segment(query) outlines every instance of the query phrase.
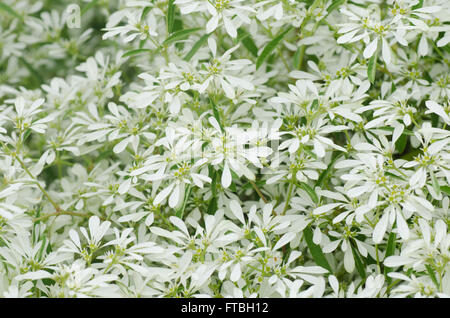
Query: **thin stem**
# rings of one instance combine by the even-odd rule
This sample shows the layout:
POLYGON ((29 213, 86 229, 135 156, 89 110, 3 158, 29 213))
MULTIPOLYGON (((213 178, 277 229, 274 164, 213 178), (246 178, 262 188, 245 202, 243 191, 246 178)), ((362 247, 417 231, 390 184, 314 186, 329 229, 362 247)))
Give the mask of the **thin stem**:
POLYGON ((259 196, 263 201, 264 203, 268 203, 268 201, 262 193, 261 191, 254 181, 250 180, 249 181, 259 196))
POLYGON ((378 272, 381 273, 381 268, 379 258, 378 248, 378 244, 375 244, 376 253, 376 257, 378 272))
POLYGON ((283 216, 286 212, 290 203, 291 198, 293 193, 294 184, 295 184, 296 175, 296 171, 293 171, 292 176, 289 187, 288 191, 288 195, 286 201, 284 209, 282 213, 283 216))
POLYGON ((21 166, 28 175, 35 181, 37 185, 44 195, 52 205, 55 209, 57 213, 62 212, 61 208, 58 205, 49 195, 45 189, 44 189, 36 178, 29 170, 24 163, 19 157, 17 154, 11 154, 20 164, 21 166))
MULTIPOLYGON (((55 212, 44 215, 33 220, 35 222, 41 221, 46 219, 52 216, 64 215, 68 215, 84 217, 90 217, 89 214, 67 211, 61 209, 59 205, 53 200, 45 189, 41 185, 38 180, 30 171, 25 164, 20 158, 17 153, 11 152, 7 146, 2 142, 0 142, 9 155, 16 159, 27 174, 34 180, 41 191, 54 208, 55 212)), ((103 220, 105 218, 100 218, 103 220)))
MULTIPOLYGON (((33 221, 36 222, 45 220, 52 216, 67 215, 83 217, 90 218, 88 217, 92 216, 86 213, 82 213, 69 211, 65 211, 60 209, 61 210, 51 213, 50 213, 34 219, 33 221)), ((100 219, 104 220, 104 218, 100 217, 100 219)))

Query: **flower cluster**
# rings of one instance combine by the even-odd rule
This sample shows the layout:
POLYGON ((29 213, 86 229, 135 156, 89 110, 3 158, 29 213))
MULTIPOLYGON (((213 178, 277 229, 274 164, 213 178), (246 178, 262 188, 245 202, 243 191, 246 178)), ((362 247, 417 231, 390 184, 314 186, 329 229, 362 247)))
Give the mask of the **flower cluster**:
POLYGON ((2 0, 0 12, 0 297, 450 297, 450 2, 446 0, 168 0, 60 1, 2 0))

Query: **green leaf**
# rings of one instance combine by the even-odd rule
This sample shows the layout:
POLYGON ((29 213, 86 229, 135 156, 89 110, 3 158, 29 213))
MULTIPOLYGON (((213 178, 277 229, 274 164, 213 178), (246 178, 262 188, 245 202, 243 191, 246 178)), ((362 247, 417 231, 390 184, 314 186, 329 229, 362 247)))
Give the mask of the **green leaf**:
POLYGON ((122 56, 122 57, 126 57, 135 55, 146 52, 150 52, 153 50, 149 49, 134 49, 136 50, 132 50, 125 52, 122 56))
POLYGON ((403 153, 406 147, 407 141, 408 139, 407 134, 402 134, 397 140, 395 143, 395 147, 399 154, 403 153))
POLYGON ((441 192, 442 190, 445 194, 446 192, 446 195, 450 196, 450 186, 440 186, 441 192))
POLYGON ((258 69, 269 56, 281 41, 286 34, 292 29, 292 26, 289 26, 289 27, 268 43, 264 48, 260 56, 258 56, 256 63, 256 69, 258 69))
MULTIPOLYGON (((396 246, 396 234, 392 232, 389 235, 386 251, 385 258, 394 255, 396 246)), ((386 277, 388 282, 390 283, 391 279, 387 274, 392 271, 392 268, 388 267, 384 267, 384 273, 386 277)))
POLYGON ((299 182, 298 186, 308 193, 309 197, 310 196, 314 203, 318 203, 318 197, 314 190, 307 184, 303 182, 299 182))
POLYGON ((241 28, 240 28, 237 30, 238 34, 238 40, 242 42, 244 46, 253 56, 257 57, 258 51, 258 49, 251 36, 245 29, 241 28))
POLYGON ((43 83, 44 81, 44 80, 40 73, 30 64, 22 57, 19 57, 19 59, 25 66, 29 71, 33 77, 33 78, 38 84, 39 85, 43 83))
POLYGON ((207 40, 210 34, 205 34, 195 43, 191 49, 186 55, 182 60, 189 61, 195 54, 203 45, 207 40))
MULTIPOLYGON (((392 132, 394 131, 394 128, 392 127, 384 126, 385 127, 380 127, 376 128, 379 129, 392 132)), ((414 135, 413 131, 412 131, 408 129, 404 129, 403 132, 403 134, 411 136, 414 135)))
POLYGON ((179 41, 188 37, 190 34, 195 32, 201 29, 202 28, 196 27, 198 28, 193 28, 181 30, 173 33, 168 37, 164 40, 163 45, 168 45, 175 42, 179 41))
POLYGON ((400 180, 406 181, 404 178, 397 175, 388 171, 385 171, 385 174, 392 177, 397 179, 400 180))
POLYGON ((377 49, 370 59, 368 63, 368 77, 369 81, 373 84, 375 80, 376 71, 377 65, 377 59, 378 51, 377 49))
POLYGON ((166 20, 167 18, 167 30, 170 35, 173 31, 174 22, 175 10, 174 0, 169 0, 168 3, 168 10, 166 20))
POLYGON ((317 155, 308 149, 307 148, 303 148, 303 151, 307 153, 309 155, 315 159, 319 158, 317 156, 317 155))
POLYGON ((301 57, 302 46, 300 46, 296 51, 293 58, 293 65, 294 69, 300 69, 301 57))
POLYGON ((185 192, 185 196, 183 202, 183 204, 180 209, 176 212, 176 216, 182 219, 186 206, 188 199, 192 190, 191 184, 190 186, 189 184, 185 192))
POLYGON ((147 6, 149 7, 145 7, 141 15, 140 19, 141 21, 144 20, 147 15, 152 8, 153 7, 147 6))
POLYGON ((331 5, 327 8, 327 13, 326 17, 327 16, 333 11, 336 9, 346 1, 344 0, 334 0, 331 5))
POLYGON ((213 112, 213 114, 218 123, 220 127, 222 132, 224 132, 224 129, 221 122, 220 115, 218 111, 217 107, 212 98, 210 98, 210 102, 213 112))
POLYGON ((326 170, 323 171, 320 175, 315 185, 315 187, 322 187, 324 181, 331 171, 335 162, 343 155, 343 152, 341 152, 336 155, 328 165, 326 170))
POLYGON ((219 176, 219 175, 215 169, 213 169, 210 165, 209 170, 209 175, 211 175, 212 182, 211 183, 211 189, 212 197, 208 205, 207 210, 207 214, 213 214, 217 211, 218 207, 217 202, 217 188, 216 190, 217 180, 216 180, 219 176))
POLYGON ((22 16, 17 13, 16 11, 6 4, 1 2, 0 3, 0 10, 2 10, 15 17, 19 19, 19 20, 23 20, 22 16))
POLYGON ((45 248, 46 250, 47 244, 47 239, 44 235, 42 242, 42 244, 39 250, 37 260, 42 260, 43 252, 45 248))
POLYGON ((418 9, 423 7, 423 0, 419 0, 418 4, 417 4, 411 8, 414 9, 412 10, 418 9))
POLYGON ((315 244, 312 239, 313 235, 312 231, 309 225, 303 231, 306 243, 316 264, 326 269, 331 273, 332 273, 332 271, 331 267, 326 259, 324 254, 320 247, 320 246, 315 244))
POLYGON ((97 4, 98 0, 93 0, 93 1, 89 3, 83 7, 80 13, 81 15, 82 16, 97 4))
POLYGON ((433 171, 430 171, 430 174, 432 182, 433 188, 438 195, 440 195, 441 191, 441 189, 437 179, 433 171))
POLYGON ((429 264, 426 264, 425 266, 429 275, 431 279, 438 289, 439 289, 439 284, 436 278, 435 273, 429 264))
POLYGON ((353 256, 355 261, 355 265, 358 272, 360 276, 364 279, 366 278, 366 273, 365 268, 357 250, 352 243, 351 246, 353 256))

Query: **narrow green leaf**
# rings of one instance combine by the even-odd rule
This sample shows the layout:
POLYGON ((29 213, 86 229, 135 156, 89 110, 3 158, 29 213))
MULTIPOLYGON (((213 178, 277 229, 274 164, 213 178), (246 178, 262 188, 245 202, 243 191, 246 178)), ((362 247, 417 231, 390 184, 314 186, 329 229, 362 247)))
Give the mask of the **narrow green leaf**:
POLYGON ((41 84, 45 81, 44 80, 40 73, 34 69, 34 67, 26 61, 23 57, 19 57, 19 59, 25 66, 29 71, 33 77, 33 79, 37 81, 39 86, 41 84))
POLYGON ((423 0, 419 0, 418 4, 417 4, 411 8, 414 9, 412 10, 418 9, 423 7, 423 0))
POLYGON ((256 64, 256 68, 258 69, 269 56, 281 41, 286 34, 292 29, 292 26, 289 26, 289 27, 268 43, 266 45, 260 55, 257 59, 256 64))
POLYGON ((394 255, 396 247, 396 234, 393 232, 391 232, 389 236, 387 245, 385 258, 386 258, 390 256, 394 255))
POLYGON ((188 199, 192 190, 192 189, 191 185, 188 185, 187 189, 186 189, 184 198, 183 203, 180 209, 176 212, 176 216, 182 219, 186 206, 188 199))
POLYGON ((15 17, 19 19, 19 20, 23 20, 22 16, 17 13, 16 11, 6 4, 1 2, 0 3, 0 10, 2 10, 15 17))
POLYGON ((298 186, 308 193, 309 197, 310 196, 314 203, 318 203, 318 197, 314 190, 307 184, 303 182, 299 182, 298 186))
POLYGON ((355 261, 355 265, 358 272, 360 276, 364 279, 366 278, 366 273, 365 268, 357 250, 352 243, 351 246, 353 256, 355 261))
POLYGON ((441 192, 442 190, 445 194, 446 192, 446 195, 450 196, 450 186, 440 186, 441 192))
POLYGON ((400 159, 403 159, 409 161, 413 160, 414 158, 415 157, 422 153, 422 151, 423 150, 415 148, 417 149, 413 149, 401 156, 400 159))
POLYGON ((222 124, 221 121, 220 115, 218 111, 217 107, 212 98, 210 98, 210 102, 213 112, 213 114, 218 123, 220 127, 222 132, 224 132, 224 129, 222 124))
POLYGON ((238 40, 242 42, 244 46, 253 56, 257 57, 258 51, 258 49, 251 36, 245 29, 241 28, 240 28, 237 30, 238 34, 238 40))
POLYGON ((322 186, 325 179, 328 176, 332 169, 335 162, 344 154, 341 152, 336 155, 328 165, 326 170, 323 171, 320 175, 315 185, 315 187, 320 187, 322 186))
MULTIPOLYGON (((385 258, 394 255, 396 247, 396 234, 392 232, 389 235, 386 251, 385 258)), ((386 278, 389 283, 391 282, 391 279, 387 274, 392 271, 392 268, 388 267, 384 267, 384 273, 386 278)))
POLYGON ((406 147, 407 142, 408 138, 406 133, 405 135, 404 132, 397 140, 395 143, 395 147, 399 154, 403 153, 406 147))
POLYGON ((429 264, 426 264, 425 266, 429 275, 431 279, 438 289, 439 289, 439 284, 436 278, 435 273, 429 264))
POLYGON ((309 155, 315 159, 319 158, 317 156, 317 155, 308 149, 304 148, 303 151, 307 153, 309 155))
POLYGON ((167 28, 168 34, 171 34, 173 31, 174 22, 175 10, 174 0, 170 0, 168 1, 168 5, 167 20, 167 28))
POLYGON ((122 56, 122 57, 126 57, 135 55, 146 52, 150 52, 153 50, 149 49, 134 49, 136 50, 132 50, 125 52, 122 56))
POLYGON ((147 39, 142 39, 144 40, 140 40, 139 43, 139 49, 142 49, 143 48, 145 44, 147 39))
POLYGON ((377 63, 377 59, 378 51, 377 49, 370 59, 368 63, 368 77, 369 81, 373 84, 375 80, 376 71, 377 63))
POLYGON ((432 182, 433 187, 435 191, 439 196, 441 192, 441 189, 437 179, 433 171, 431 171, 430 174, 432 182))
POLYGON ((208 205, 207 210, 207 214, 214 214, 214 212, 216 212, 218 207, 217 202, 217 188, 216 190, 217 180, 216 180, 219 176, 219 175, 216 170, 211 167, 209 167, 209 175, 211 175, 212 182, 211 183, 211 189, 212 197, 208 205))
MULTIPOLYGON (((380 127, 376 128, 379 129, 392 132, 394 131, 394 128, 392 127, 384 126, 385 127, 380 127)), ((414 135, 413 131, 412 131, 408 129, 404 129, 403 132, 403 134, 410 136, 414 135)))
POLYGON ((312 239, 313 235, 312 230, 309 225, 303 231, 306 243, 316 264, 326 269, 331 273, 332 273, 332 271, 331 267, 326 259, 324 254, 320 247, 320 246, 315 244, 312 239))
POLYGON ((144 20, 147 15, 152 8, 153 7, 148 6, 147 8, 146 6, 142 12, 140 19, 141 21, 144 20))
POLYGON ((293 60, 293 65, 294 69, 300 69, 301 57, 302 46, 299 46, 294 55, 293 60))
POLYGON ((168 45, 175 42, 179 41, 188 37, 190 34, 195 32, 201 29, 202 28, 196 27, 198 28, 193 28, 181 30, 173 33, 168 37, 164 40, 163 45, 168 45))
POLYGON ((195 43, 191 49, 186 55, 182 60, 189 61, 195 54, 203 45, 207 40, 210 34, 205 34, 195 43))
POLYGON ((92 1, 83 7, 80 13, 81 15, 82 16, 97 4, 98 0, 94 0, 92 1))
POLYGON ((327 8, 327 13, 326 17, 327 16, 333 11, 336 9, 346 1, 344 0, 334 0, 331 5, 327 8))
POLYGON ((394 178, 400 180, 406 181, 404 178, 397 175, 388 171, 385 171, 385 174, 394 178))
POLYGON ((38 253, 38 257, 37 260, 42 260, 43 252, 45 248, 46 250, 47 244, 47 239, 44 235, 42 242, 42 244, 40 248, 38 253))

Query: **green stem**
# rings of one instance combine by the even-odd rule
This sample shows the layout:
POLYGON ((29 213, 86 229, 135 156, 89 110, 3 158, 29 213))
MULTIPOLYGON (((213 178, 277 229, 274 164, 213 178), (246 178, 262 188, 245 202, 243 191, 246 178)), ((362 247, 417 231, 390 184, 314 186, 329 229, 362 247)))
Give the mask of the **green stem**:
MULTIPOLYGON (((52 213, 46 214, 40 217, 34 219, 33 221, 36 222, 45 220, 52 216, 67 215, 76 216, 88 218, 92 215, 90 215, 86 213, 81 213, 77 212, 67 211, 62 210, 58 207, 61 210, 52 213)), ((104 218, 100 217, 100 219, 104 220, 104 218)))
POLYGON ((292 177, 290 183, 288 191, 288 195, 286 201, 284 209, 282 213, 283 216, 286 212, 290 203, 291 198, 293 193, 293 190, 296 179, 296 173, 295 169, 292 173, 292 177))
POLYGON ((263 195, 261 191, 254 181, 250 180, 249 181, 259 196, 263 201, 264 203, 268 203, 268 202, 264 195, 263 195))
POLYGON ((381 268, 379 259, 378 244, 375 244, 376 254, 377 267, 378 269, 379 275, 381 272, 381 268))
POLYGON ((13 153, 14 154, 10 154, 20 163, 21 166, 24 170, 36 183, 39 188, 43 194, 52 205, 58 213, 63 212, 56 202, 51 198, 47 192, 41 185, 37 179, 29 170, 24 163, 19 157, 17 154, 13 153))

